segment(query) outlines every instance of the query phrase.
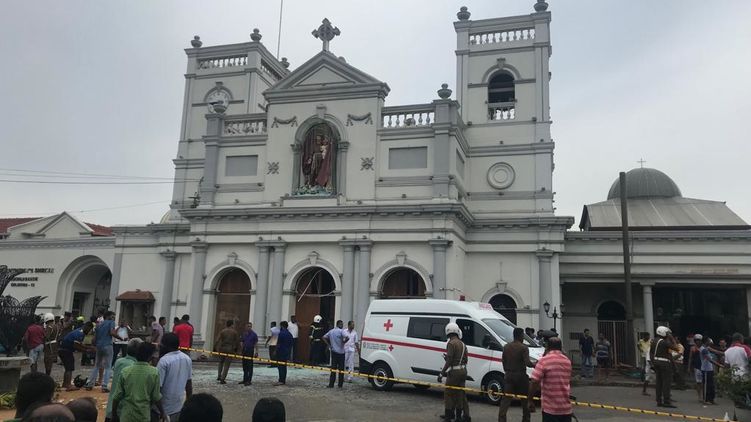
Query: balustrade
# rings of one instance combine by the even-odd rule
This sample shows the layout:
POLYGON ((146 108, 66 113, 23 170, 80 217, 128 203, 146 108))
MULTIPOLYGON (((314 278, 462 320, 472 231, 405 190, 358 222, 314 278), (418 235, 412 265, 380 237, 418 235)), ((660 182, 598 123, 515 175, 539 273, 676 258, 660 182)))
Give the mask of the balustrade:
POLYGON ((435 119, 434 107, 430 104, 426 105, 408 106, 388 107, 384 107, 382 113, 382 124, 384 128, 424 127, 432 125, 435 119))
POLYGON ((488 103, 488 110, 489 120, 495 120, 493 121, 504 120, 514 120, 516 116, 515 115, 515 102, 504 102, 502 103, 488 103))
POLYGON ((515 29, 511 30, 487 32, 472 34, 469 37, 469 41, 471 45, 477 45, 499 43, 511 42, 525 40, 533 40, 535 37, 535 30, 532 28, 527 28, 523 29, 515 29))
POLYGON ((276 81, 280 80, 282 78, 281 75, 277 72, 270 66, 264 61, 261 61, 261 70, 270 76, 276 81))
POLYGON ((234 56, 220 57, 201 59, 199 59, 198 64, 198 69, 207 69, 224 68, 245 66, 247 63, 247 55, 236 55, 234 56))
POLYGON ((223 136, 243 136, 263 134, 267 133, 266 120, 265 116, 263 117, 259 117, 248 119, 224 121, 223 136))

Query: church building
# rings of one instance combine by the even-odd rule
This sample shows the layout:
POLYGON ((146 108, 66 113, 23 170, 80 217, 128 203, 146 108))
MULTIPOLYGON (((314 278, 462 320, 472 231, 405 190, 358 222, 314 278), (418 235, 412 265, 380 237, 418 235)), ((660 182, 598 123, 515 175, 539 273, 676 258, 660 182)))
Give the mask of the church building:
POLYGON ((377 298, 449 298, 490 302, 522 326, 546 325, 542 303, 560 304, 558 262, 566 231, 574 219, 554 216, 552 178, 554 145, 550 136, 549 97, 550 15, 544 2, 537 2, 533 14, 471 21, 468 9, 462 7, 455 20, 457 79, 452 87, 437 79, 435 100, 426 104, 386 105, 390 86, 335 54, 336 36, 356 35, 356 28, 340 30, 325 18, 312 35, 321 40, 321 50, 292 70, 286 59, 277 60, 262 43, 260 30, 253 30, 249 42, 205 47, 197 36, 187 50, 182 128, 177 147, 174 193, 170 212, 159 225, 117 227, 111 295, 138 289, 154 294, 156 314, 171 316, 189 313, 199 339, 210 342, 227 319, 251 320, 263 335, 272 321, 287 320, 293 314, 306 327, 317 313, 329 321, 354 320, 361 327, 370 301, 377 298))

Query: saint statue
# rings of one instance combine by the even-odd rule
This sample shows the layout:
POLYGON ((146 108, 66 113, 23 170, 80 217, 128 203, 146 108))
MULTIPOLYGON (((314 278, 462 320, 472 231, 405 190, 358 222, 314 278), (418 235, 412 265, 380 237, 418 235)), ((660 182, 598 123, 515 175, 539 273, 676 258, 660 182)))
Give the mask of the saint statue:
POLYGON ((325 124, 320 124, 311 128, 307 133, 302 147, 301 156, 301 167, 302 175, 297 193, 298 194, 332 195, 335 191, 334 180, 334 172, 336 157, 336 140, 330 127, 325 124))

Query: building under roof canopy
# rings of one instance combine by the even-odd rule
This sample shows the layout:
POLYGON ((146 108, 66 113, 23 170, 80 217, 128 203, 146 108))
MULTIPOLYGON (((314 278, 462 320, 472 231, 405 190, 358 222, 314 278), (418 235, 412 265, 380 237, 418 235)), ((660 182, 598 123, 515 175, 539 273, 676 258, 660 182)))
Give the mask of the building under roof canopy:
MULTIPOLYGON (((668 176, 659 170, 647 168, 639 168, 628 171, 626 177, 626 189, 628 205, 629 228, 636 230, 747 230, 751 227, 728 207, 724 202, 698 199, 684 198, 676 183, 668 176)), ((621 230, 620 185, 617 178, 609 190, 607 201, 585 205, 579 227, 583 230, 621 230)))

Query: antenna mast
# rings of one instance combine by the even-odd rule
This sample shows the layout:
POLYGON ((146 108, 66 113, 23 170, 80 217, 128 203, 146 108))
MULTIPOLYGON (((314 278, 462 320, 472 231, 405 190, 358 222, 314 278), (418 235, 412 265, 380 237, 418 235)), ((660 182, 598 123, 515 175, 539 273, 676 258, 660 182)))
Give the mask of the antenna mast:
POLYGON ((279 59, 280 51, 281 36, 282 22, 282 18, 283 6, 284 0, 281 0, 280 6, 279 21, 279 27, 277 45, 276 58, 279 59))

